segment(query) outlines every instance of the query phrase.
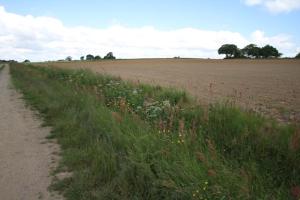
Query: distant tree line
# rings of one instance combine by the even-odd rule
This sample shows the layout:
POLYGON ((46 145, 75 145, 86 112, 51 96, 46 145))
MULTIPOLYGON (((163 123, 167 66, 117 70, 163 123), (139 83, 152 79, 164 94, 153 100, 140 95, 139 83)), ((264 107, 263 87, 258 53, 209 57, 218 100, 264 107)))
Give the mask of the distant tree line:
POLYGON ((234 44, 223 44, 218 50, 218 54, 225 54, 226 57, 224 57, 228 59, 231 58, 257 58, 255 59, 262 58, 279 58, 282 54, 274 47, 270 45, 266 45, 263 47, 258 47, 258 46, 254 44, 250 44, 246 46, 242 49, 240 49, 234 44))
POLYGON ((12 60, 0 60, 0 63, 16 63, 18 61, 12 60))
MULTIPOLYGON (((117 58, 112 54, 114 53, 110 52, 108 53, 107 54, 107 55, 102 58, 100 57, 102 56, 97 55, 95 56, 91 54, 89 54, 85 56, 81 56, 80 59, 82 61, 86 60, 89 61, 98 60, 105 59, 110 60, 108 59, 112 60, 117 58)), ((70 56, 68 56, 64 59, 66 60, 57 60, 60 61, 72 61, 72 57, 70 56)))
POLYGON ((102 56, 97 55, 95 56, 91 54, 89 54, 85 56, 81 56, 80 59, 81 60, 83 61, 84 60, 90 61, 95 60, 99 60, 103 59, 108 60, 113 60, 117 58, 113 55, 113 52, 108 52, 110 53, 106 53, 108 54, 102 58, 100 57, 102 56))

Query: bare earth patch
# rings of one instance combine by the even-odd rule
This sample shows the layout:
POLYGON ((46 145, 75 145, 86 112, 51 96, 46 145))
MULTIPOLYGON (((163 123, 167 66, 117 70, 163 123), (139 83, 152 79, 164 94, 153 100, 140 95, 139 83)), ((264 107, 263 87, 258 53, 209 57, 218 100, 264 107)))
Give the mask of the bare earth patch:
POLYGON ((62 199, 60 196, 50 193, 47 189, 51 182, 50 172, 57 164, 57 156, 53 155, 60 150, 57 144, 53 142, 49 142, 46 138, 50 131, 49 128, 41 127, 41 123, 30 109, 26 108, 20 94, 13 89, 11 89, 9 70, 7 65, 0 73, 0 199, 7 200, 27 200, 42 199, 46 200, 55 199, 62 199))
POLYGON ((300 122, 300 60, 294 60, 227 60, 196 59, 139 59, 135 60, 124 60, 89 62, 54 62, 39 64, 39 65, 60 67, 67 68, 87 68, 100 73, 105 73, 115 75, 128 80, 139 81, 156 85, 170 86, 185 89, 193 95, 197 97, 201 103, 205 104, 222 100, 228 100, 235 101, 238 105, 255 110, 284 122, 300 122))

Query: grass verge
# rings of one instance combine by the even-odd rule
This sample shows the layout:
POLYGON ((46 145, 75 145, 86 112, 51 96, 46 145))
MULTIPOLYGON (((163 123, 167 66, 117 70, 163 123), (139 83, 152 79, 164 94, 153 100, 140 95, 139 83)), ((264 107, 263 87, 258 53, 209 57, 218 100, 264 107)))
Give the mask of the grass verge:
POLYGON ((14 84, 24 95, 25 101, 39 111, 46 124, 53 128, 51 137, 56 137, 62 148, 62 161, 56 173, 67 170, 72 172, 72 176, 55 182, 53 188, 62 192, 67 199, 206 199, 287 199, 300 197, 299 187, 300 183, 300 132, 295 125, 279 125, 254 113, 243 111, 230 104, 216 104, 207 109, 197 106, 191 97, 182 91, 126 82, 114 77, 93 74, 88 71, 80 71, 44 68, 15 64, 11 64, 11 72, 14 84))
POLYGON ((5 65, 0 63, 0 71, 2 71, 2 70, 5 66, 5 65))

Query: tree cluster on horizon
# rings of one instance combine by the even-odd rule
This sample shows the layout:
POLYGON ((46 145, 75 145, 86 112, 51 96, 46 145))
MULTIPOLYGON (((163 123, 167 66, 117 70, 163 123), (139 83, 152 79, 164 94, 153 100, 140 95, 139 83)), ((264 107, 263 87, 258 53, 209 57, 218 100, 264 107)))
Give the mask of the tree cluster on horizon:
POLYGON ((117 58, 113 55, 113 52, 108 52, 110 53, 106 53, 108 54, 102 58, 100 57, 102 56, 97 55, 95 56, 91 54, 89 54, 85 56, 81 56, 80 59, 81 60, 83 61, 84 60, 90 61, 95 60, 107 59, 108 61, 109 59, 112 60, 117 58))
POLYGON ((279 58, 282 54, 274 47, 270 45, 266 45, 263 47, 258 47, 258 46, 254 44, 250 44, 246 46, 242 49, 240 49, 234 44, 223 44, 218 50, 218 54, 225 54, 227 59, 232 58, 257 58, 255 59, 262 58, 279 58))

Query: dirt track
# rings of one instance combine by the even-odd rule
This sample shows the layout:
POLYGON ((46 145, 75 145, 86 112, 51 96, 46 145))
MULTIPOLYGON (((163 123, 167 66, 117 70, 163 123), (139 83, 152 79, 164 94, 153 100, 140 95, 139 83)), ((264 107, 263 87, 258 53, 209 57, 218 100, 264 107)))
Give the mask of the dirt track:
POLYGON ((235 101, 240 105, 244 107, 253 109, 283 121, 300 121, 300 60, 224 60, 202 59, 142 59, 138 60, 122 60, 110 61, 88 62, 68 62, 46 63, 42 65, 47 65, 68 68, 87 68, 96 72, 105 73, 121 76, 122 78, 136 81, 138 80, 156 85, 160 85, 177 87, 185 89, 198 98, 201 102, 205 104, 226 99, 230 99, 235 101))
POLYGON ((51 181, 51 177, 49 177, 50 168, 55 166, 54 157, 53 152, 58 151, 58 146, 53 143, 46 143, 47 141, 45 137, 49 134, 49 128, 40 128, 40 122, 34 115, 32 111, 25 107, 20 94, 10 88, 10 79, 8 65, 0 73, 0 200, 34 200, 41 199, 45 200, 54 199, 60 199, 60 197, 51 194, 46 190, 51 181))

